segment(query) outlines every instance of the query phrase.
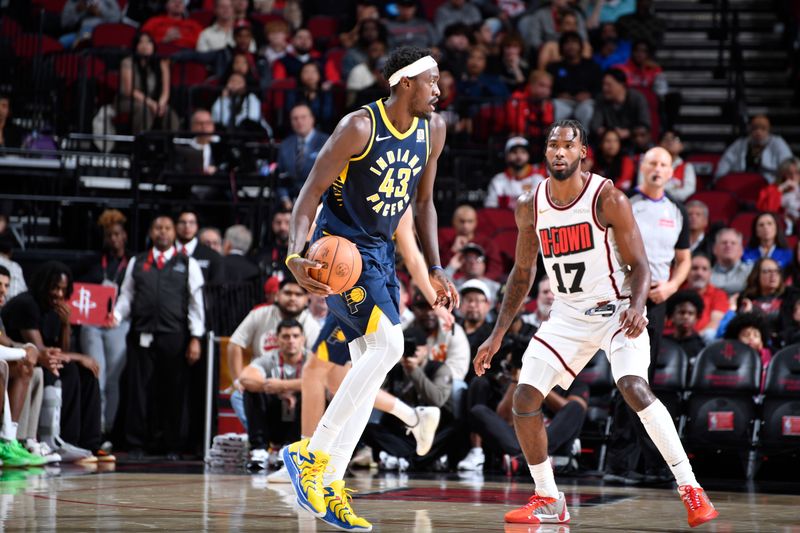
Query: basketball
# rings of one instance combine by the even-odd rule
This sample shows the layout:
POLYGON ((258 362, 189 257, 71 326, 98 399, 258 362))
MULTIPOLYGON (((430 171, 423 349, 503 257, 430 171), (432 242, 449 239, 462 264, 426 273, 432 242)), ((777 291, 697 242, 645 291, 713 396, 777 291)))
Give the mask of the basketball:
POLYGON ((311 244, 305 258, 324 264, 320 269, 309 269, 310 278, 330 286, 334 293, 340 294, 352 288, 361 275, 362 269, 362 259, 356 245, 341 236, 325 236, 311 244))

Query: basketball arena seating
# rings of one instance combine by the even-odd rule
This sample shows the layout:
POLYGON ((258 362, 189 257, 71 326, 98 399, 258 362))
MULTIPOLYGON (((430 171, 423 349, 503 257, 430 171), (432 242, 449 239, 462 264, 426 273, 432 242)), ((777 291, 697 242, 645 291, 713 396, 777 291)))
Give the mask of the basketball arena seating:
POLYGON ((758 437, 758 446, 760 451, 769 454, 797 454, 800 450, 800 344, 795 344, 782 349, 774 355, 769 365, 765 382, 760 431, 758 437))
POLYGON ((739 456, 743 464, 748 463, 747 471, 748 477, 752 476, 752 464, 755 458, 753 451, 754 438, 758 432, 757 401, 755 397, 759 394, 761 367, 760 356, 752 349, 738 341, 722 340, 709 345, 698 355, 689 385, 689 393, 686 409, 686 420, 684 438, 688 452, 714 453, 729 452, 739 456))
POLYGON ((733 194, 727 191, 707 190, 699 190, 690 197, 689 201, 694 200, 698 200, 704 203, 708 207, 709 213, 709 224, 719 223, 726 225, 731 218, 738 212, 739 208, 736 198, 733 194))
POLYGON ((655 394, 662 402, 672 416, 679 428, 682 424, 682 398, 686 385, 688 362, 688 356, 678 344, 669 339, 661 338, 659 346, 659 354, 651 387, 655 394))
POLYGON ((604 351, 600 350, 595 355, 578 375, 577 379, 588 385, 590 390, 587 414, 580 437, 583 451, 593 456, 594 462, 591 466, 599 470, 603 470, 608 437, 610 433, 612 419, 611 408, 611 401, 616 392, 609 362, 604 351))
POLYGON ((768 185, 764 177, 759 174, 750 172, 740 172, 738 173, 731 173, 721 177, 714 183, 714 189, 718 191, 726 191, 732 193, 739 202, 741 207, 753 208, 758 200, 760 190, 768 185))

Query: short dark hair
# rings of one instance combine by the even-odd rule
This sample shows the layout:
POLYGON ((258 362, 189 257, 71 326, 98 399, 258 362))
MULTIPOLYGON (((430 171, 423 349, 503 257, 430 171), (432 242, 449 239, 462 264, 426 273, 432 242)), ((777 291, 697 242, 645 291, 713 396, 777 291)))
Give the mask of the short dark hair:
POLYGON ((290 318, 291 319, 284 319, 279 322, 276 328, 276 334, 280 334, 281 330, 284 329, 299 328, 303 333, 303 328, 301 323, 298 320, 290 318))
POLYGON ((588 135, 585 128, 581 122, 573 119, 569 119, 565 120, 562 120, 552 123, 545 134, 545 146, 555 128, 568 128, 572 130, 574 134, 579 136, 581 144, 585 146, 587 145, 588 135))
POLYGON ((559 52, 563 54, 563 49, 566 44, 570 41, 577 41, 581 46, 583 43, 583 39, 579 33, 573 31, 569 31, 561 34, 558 44, 559 52))
POLYGON ((678 306, 683 303, 690 303, 696 308, 698 317, 703 313, 705 306, 701 296, 694 290, 689 289, 679 291, 674 294, 667 300, 666 307, 666 312, 668 317, 672 315, 678 306))
POLYGON ((612 67, 605 71, 604 76, 609 76, 615 80, 619 83, 627 87, 627 76, 624 71, 616 67, 612 67))
POLYGON ((0 276, 5 276, 9 278, 11 278, 11 276, 10 272, 5 266, 1 265, 0 266, 0 276))
POLYGON ((292 276, 287 276, 282 280, 280 281, 279 286, 279 291, 283 289, 286 285, 291 284, 298 285, 305 293, 305 289, 300 286, 296 279, 292 276))
POLYGON ((388 80, 390 76, 402 68, 409 65, 422 58, 430 54, 430 50, 417 47, 401 47, 391 53, 384 67, 383 71, 384 77, 388 80))
POLYGON ((44 309, 49 308, 50 292, 59 282, 62 276, 67 276, 67 288, 64 295, 65 298, 69 298, 72 294, 73 288, 73 276, 71 270, 66 264, 56 261, 50 261, 41 266, 31 279, 30 287, 30 291, 40 306, 44 309))
POLYGON ((762 312, 747 312, 736 314, 733 319, 729 322, 724 333, 724 339, 737 340, 741 331, 751 327, 759 330, 761 334, 764 347, 768 344, 770 337, 770 333, 769 326, 765 317, 762 312))

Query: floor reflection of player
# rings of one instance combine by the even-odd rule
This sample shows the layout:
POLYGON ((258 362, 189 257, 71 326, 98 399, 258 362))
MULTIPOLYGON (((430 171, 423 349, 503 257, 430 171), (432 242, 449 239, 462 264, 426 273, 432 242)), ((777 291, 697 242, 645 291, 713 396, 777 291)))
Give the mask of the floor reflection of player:
POLYGON ((650 282, 650 273, 642 239, 627 198, 604 177, 582 172, 579 165, 586 154, 586 131, 578 121, 555 122, 546 136, 545 156, 549 178, 533 192, 521 195, 516 211, 518 234, 515 264, 508 279, 505 297, 494 330, 474 359, 475 373, 484 374, 533 282, 539 251, 550 279, 556 283, 555 299, 549 320, 543 323, 526 350, 513 402, 514 426, 535 483, 535 492, 527 504, 506 514, 507 523, 563 523, 570 520, 563 494, 558 491, 547 455, 547 438, 541 414, 543 399, 557 383, 566 389, 599 348, 606 351, 617 387, 628 405, 636 411, 648 433, 675 476, 692 528, 718 515, 695 478, 670 414, 648 386, 649 344, 644 313, 650 282))
POLYGON ((353 365, 310 439, 291 444, 283 454, 300 506, 330 524, 353 531, 371 531, 371 523, 355 515, 342 479, 348 462, 365 427, 379 388, 389 370, 401 359, 404 345, 398 307, 398 284, 394 268, 395 251, 392 238, 401 217, 413 200, 415 220, 425 259, 430 268, 429 279, 437 293, 436 306, 457 306, 458 293, 440 265, 433 191, 438 158, 444 146, 445 123, 433 110, 439 95, 438 82, 439 72, 435 61, 424 49, 402 48, 391 53, 384 70, 392 91, 389 98, 368 105, 344 117, 322 149, 294 207, 287 265, 300 284, 312 293, 328 295, 329 310, 335 315, 348 342, 353 365), (347 238, 357 245, 365 266, 355 286, 364 290, 362 303, 352 310, 343 296, 331 294, 329 287, 308 277, 308 269, 322 266, 299 256, 321 197, 322 205, 313 241, 326 233, 347 238))

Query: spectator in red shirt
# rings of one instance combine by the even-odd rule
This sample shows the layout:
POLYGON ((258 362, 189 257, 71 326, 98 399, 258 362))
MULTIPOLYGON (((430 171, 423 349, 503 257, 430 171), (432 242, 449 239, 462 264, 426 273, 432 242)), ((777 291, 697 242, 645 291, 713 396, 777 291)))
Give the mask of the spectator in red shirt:
POLYGON ((668 89, 668 84, 662 68, 653 60, 654 51, 653 44, 641 38, 633 43, 631 55, 627 62, 615 65, 614 67, 620 69, 626 74, 628 87, 650 91, 660 97, 666 96, 668 89))
POLYGON ((635 167, 633 162, 630 157, 622 153, 622 143, 619 135, 615 130, 609 129, 604 132, 600 139, 599 148, 596 155, 593 172, 612 180, 619 189, 625 191, 631 188, 635 174, 635 167))
POLYGON ((711 261, 706 255, 698 254, 692 258, 690 272, 685 287, 694 290, 701 296, 704 305, 694 328, 708 341, 714 339, 722 319, 730 308, 729 300, 726 292, 710 283, 711 273, 711 261))
POLYGON ((543 136, 546 129, 554 120, 554 109, 551 94, 553 83, 552 75, 543 70, 537 70, 530 73, 527 85, 524 89, 513 93, 511 98, 507 101, 505 115, 507 126, 511 133, 533 138, 533 142, 536 146, 543 144, 543 136))
POLYGON ((186 18, 186 7, 183 0, 167 0, 165 6, 165 14, 155 16, 146 21, 142 27, 142 32, 152 35, 157 44, 169 44, 180 48, 195 49, 200 34, 203 30, 202 26, 194 20, 186 18))

